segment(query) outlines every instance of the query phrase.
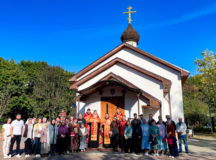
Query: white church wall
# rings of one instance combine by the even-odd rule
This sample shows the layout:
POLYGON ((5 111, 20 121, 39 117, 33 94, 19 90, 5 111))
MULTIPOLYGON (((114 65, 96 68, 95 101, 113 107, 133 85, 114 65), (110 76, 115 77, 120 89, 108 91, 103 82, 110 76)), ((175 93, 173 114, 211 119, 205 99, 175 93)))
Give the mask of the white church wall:
MULTIPOLYGON (((180 117, 184 118, 183 110, 183 106, 182 89, 180 73, 168 67, 150 59, 144 56, 129 49, 123 49, 106 60, 79 78, 80 79, 92 72, 106 63, 117 57, 118 57, 136 65, 149 71, 166 78, 170 80, 171 80, 172 83, 170 92, 172 113, 172 117, 176 122, 179 116, 180 117)), ((163 105, 167 103, 162 96, 156 96, 162 101, 162 113, 163 117, 167 114, 169 114, 169 106, 163 106, 163 105)), ((116 67, 112 67, 112 69, 107 69, 109 70, 113 72, 114 72, 115 68, 116 67)), ((140 83, 136 85, 140 86, 141 83, 140 81, 136 81, 140 83)), ((152 93, 150 89, 147 93, 152 93)), ((153 86, 149 85, 147 85, 152 87, 154 91, 153 86)), ((155 93, 151 95, 155 95, 158 93, 155 93)), ((126 79, 128 80, 128 76, 126 76, 127 78, 126 79)), ((119 69, 117 72, 119 73, 119 69)))
POLYGON ((149 77, 142 74, 132 69, 127 67, 120 64, 116 64, 105 71, 99 74, 93 78, 86 82, 80 86, 79 86, 78 90, 82 90, 89 87, 94 84, 99 80, 105 76, 112 72, 113 73, 120 76, 133 84, 138 87, 157 98, 160 99, 163 97, 163 90, 161 82, 149 77))

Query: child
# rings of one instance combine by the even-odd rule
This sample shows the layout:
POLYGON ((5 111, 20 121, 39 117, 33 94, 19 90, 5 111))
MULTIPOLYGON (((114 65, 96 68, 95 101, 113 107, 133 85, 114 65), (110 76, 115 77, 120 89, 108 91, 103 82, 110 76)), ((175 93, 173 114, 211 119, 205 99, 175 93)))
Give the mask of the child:
POLYGON ((86 128, 84 123, 81 124, 80 133, 80 148, 81 152, 85 152, 87 140, 88 131, 87 128, 86 128))

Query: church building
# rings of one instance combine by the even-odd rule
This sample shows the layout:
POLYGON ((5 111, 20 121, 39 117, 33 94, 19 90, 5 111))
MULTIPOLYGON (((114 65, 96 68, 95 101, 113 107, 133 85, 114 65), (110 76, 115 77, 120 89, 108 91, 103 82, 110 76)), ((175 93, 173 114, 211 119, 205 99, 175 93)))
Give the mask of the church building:
POLYGON ((119 108, 120 112, 128 118, 133 118, 133 114, 137 113, 138 115, 143 114, 146 119, 151 113, 156 120, 160 114, 165 121, 165 115, 170 115, 174 121, 177 121, 178 117, 184 118, 182 88, 189 74, 189 72, 168 62, 157 57, 138 48, 138 43, 140 39, 138 32, 134 29, 129 20, 129 24, 126 30, 122 33, 121 38, 122 43, 118 46, 98 59, 76 74, 70 79, 71 84, 70 89, 74 90, 77 94, 76 101, 76 113, 80 113, 84 114, 88 108, 92 111, 97 110, 99 116, 103 119, 108 112, 111 117, 116 113, 117 108, 119 108))

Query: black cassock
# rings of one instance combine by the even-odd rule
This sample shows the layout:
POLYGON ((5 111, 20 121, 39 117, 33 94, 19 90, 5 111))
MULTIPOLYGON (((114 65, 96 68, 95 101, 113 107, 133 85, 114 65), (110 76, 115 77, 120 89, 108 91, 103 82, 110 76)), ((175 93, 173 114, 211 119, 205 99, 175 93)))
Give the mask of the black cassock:
POLYGON ((99 146, 99 137, 100 123, 97 124, 97 140, 95 141, 96 140, 92 141, 91 138, 91 136, 92 124, 90 123, 87 124, 90 126, 90 130, 89 135, 90 133, 88 141, 88 147, 91 148, 98 148, 99 146))

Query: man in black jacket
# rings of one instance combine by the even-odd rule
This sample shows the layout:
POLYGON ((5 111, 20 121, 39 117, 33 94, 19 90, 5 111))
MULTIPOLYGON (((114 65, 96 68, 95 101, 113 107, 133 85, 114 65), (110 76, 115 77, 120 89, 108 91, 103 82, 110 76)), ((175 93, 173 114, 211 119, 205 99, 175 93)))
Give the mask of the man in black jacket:
POLYGON ((141 140, 142 134, 141 123, 139 119, 137 119, 137 114, 135 113, 134 115, 134 119, 132 120, 132 124, 131 122, 133 132, 132 133, 132 139, 131 152, 136 152, 134 153, 139 154, 141 149, 141 140))

